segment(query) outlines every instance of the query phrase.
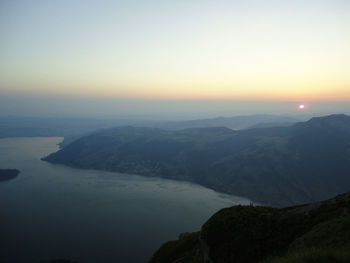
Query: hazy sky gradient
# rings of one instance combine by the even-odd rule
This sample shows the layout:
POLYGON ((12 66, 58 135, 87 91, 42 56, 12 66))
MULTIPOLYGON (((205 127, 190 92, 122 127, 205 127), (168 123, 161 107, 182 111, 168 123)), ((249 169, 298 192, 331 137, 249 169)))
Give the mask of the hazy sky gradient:
POLYGON ((350 101, 350 0, 323 0, 263 1, 259 0, 225 1, 151 1, 64 0, 18 1, 0 1, 0 95, 45 95, 69 97, 160 99, 212 99, 290 101, 350 101))
POLYGON ((0 97, 0 116, 29 116, 52 117, 77 117, 94 118, 156 120, 177 120, 190 119, 209 118, 221 116, 228 117, 239 115, 264 114, 287 115, 293 116, 303 120, 313 116, 321 116, 336 113, 344 113, 350 115, 350 102, 307 102, 305 110, 298 110, 298 103, 285 101, 257 101, 209 100, 188 100, 130 99, 102 98, 90 98, 50 96, 38 95, 4 95, 0 97))

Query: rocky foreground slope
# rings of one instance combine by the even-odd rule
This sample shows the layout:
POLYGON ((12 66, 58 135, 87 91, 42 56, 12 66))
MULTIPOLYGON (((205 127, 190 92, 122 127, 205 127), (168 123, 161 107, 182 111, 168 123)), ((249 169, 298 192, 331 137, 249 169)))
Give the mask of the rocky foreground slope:
POLYGON ((279 209, 270 207, 238 206, 223 209, 216 213, 204 224, 199 232, 181 234, 178 240, 165 243, 154 255, 150 263, 253 263, 261 262, 268 263, 289 263, 318 262, 341 263, 350 262, 350 192, 326 201, 304 205, 279 209))

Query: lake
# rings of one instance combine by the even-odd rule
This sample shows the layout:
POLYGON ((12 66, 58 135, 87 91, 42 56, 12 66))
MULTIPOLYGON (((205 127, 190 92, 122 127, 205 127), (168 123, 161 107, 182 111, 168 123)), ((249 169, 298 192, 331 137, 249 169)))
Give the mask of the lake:
POLYGON ((83 170, 47 163, 39 159, 59 149, 57 145, 64 138, 10 138, 0 139, 0 168, 16 168, 22 172, 13 180, 0 183, 0 262, 19 263, 37 263, 43 260, 62 258, 78 261, 80 263, 109 263, 114 262, 137 263, 146 262, 160 245, 169 240, 176 239, 180 233, 198 231, 203 223, 214 213, 220 209, 237 204, 249 204, 249 199, 222 194, 195 184, 170 180, 92 170, 83 170))

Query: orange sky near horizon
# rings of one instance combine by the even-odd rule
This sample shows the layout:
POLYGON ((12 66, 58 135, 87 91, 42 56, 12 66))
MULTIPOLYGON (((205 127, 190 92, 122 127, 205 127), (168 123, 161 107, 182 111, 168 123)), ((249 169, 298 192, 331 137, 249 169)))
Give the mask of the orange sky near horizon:
POLYGON ((342 0, 278 1, 270 0, 228 1, 220 0, 216 3, 209 1, 150 1, 146 3, 139 0, 129 2, 103 0, 99 4, 92 0, 78 1, 74 3, 68 2, 33 1, 27 4, 4 1, 0 9, 0 34, 6 37, 0 43, 0 94, 47 95, 66 97, 126 98, 149 99, 191 99, 287 101, 350 101, 350 2, 342 0))

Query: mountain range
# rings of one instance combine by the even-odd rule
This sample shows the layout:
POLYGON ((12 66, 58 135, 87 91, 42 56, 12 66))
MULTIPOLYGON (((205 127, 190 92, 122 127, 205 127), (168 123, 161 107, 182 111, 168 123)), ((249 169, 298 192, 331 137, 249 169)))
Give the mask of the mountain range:
POLYGON ((121 127, 102 130, 76 140, 59 151, 43 159, 53 163, 63 164, 74 167, 88 169, 96 169, 149 176, 156 176, 179 180, 184 180, 194 182, 224 193, 243 196, 247 197, 256 202, 276 206, 293 205, 327 199, 337 194, 347 191, 350 186, 350 116, 344 115, 332 115, 323 117, 318 117, 286 127, 276 127, 256 128, 236 131, 225 127, 195 128, 180 130, 167 130, 155 128, 133 127, 121 127))
POLYGON ((294 117, 278 115, 258 114, 260 115, 246 115, 230 117, 222 117, 203 119, 188 120, 182 121, 161 121, 137 119, 133 118, 117 119, 107 119, 77 118, 58 118, 30 117, 0 117, 0 138, 13 137, 42 137, 63 136, 64 140, 59 147, 64 147, 73 141, 83 136, 104 128, 121 127, 129 125, 140 127, 148 127, 159 128, 169 130, 178 130, 188 128, 215 127, 220 126, 236 129, 245 129, 255 125, 260 126, 268 126, 291 125, 300 120, 294 117))

